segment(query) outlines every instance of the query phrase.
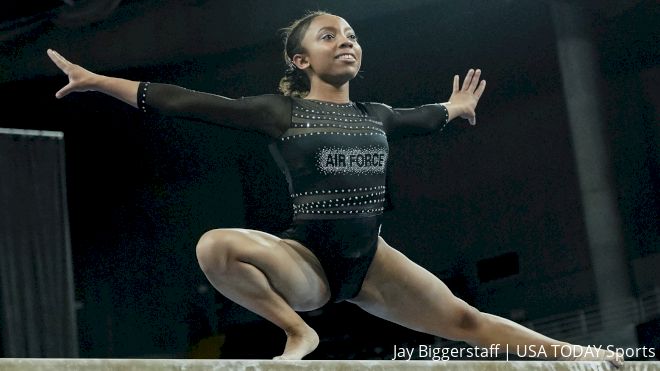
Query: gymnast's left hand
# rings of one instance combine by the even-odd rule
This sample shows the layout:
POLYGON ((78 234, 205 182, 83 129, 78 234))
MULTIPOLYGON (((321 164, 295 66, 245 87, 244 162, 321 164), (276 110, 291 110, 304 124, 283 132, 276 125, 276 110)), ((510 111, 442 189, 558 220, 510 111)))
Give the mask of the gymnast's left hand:
POLYGON ((449 99, 447 108, 452 107, 452 109, 456 110, 456 116, 467 119, 470 125, 476 125, 476 106, 486 87, 486 80, 480 80, 481 74, 481 69, 470 69, 465 76, 462 86, 459 89, 459 75, 454 76, 452 93, 449 99))

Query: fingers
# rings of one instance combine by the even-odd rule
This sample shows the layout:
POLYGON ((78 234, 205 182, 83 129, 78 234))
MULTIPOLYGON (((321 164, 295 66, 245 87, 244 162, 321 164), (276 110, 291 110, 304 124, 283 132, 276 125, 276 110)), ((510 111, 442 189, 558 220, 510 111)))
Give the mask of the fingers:
POLYGON ((469 87, 475 72, 473 69, 470 69, 466 75, 464 80, 463 82, 462 91, 468 91, 468 89, 469 87))
POLYGON ((479 83, 478 87, 474 93, 475 98, 478 100, 479 100, 485 89, 486 85, 486 81, 484 80, 483 80, 479 83))
POLYGON ((61 61, 67 63, 71 63, 67 60, 60 54, 54 50, 50 49, 48 49, 48 52, 56 58, 61 61))
POLYGON ((468 113, 466 118, 468 119, 469 124, 473 126, 476 125, 476 113, 474 110, 470 110, 468 113))
POLYGON ((47 49, 47 54, 49 57, 57 66, 59 68, 63 71, 70 65, 70 62, 68 61, 58 53, 51 49, 47 49))
POLYGON ((57 92, 56 91, 55 97, 59 99, 65 96, 67 94, 64 91, 64 89, 62 89, 57 92))
POLYGON ((55 95, 58 99, 63 97, 69 94, 71 89, 71 84, 68 84, 65 86, 57 92, 56 93, 55 95))
POLYGON ((470 69, 466 75, 464 80, 463 85, 461 90, 464 91, 469 92, 474 94, 479 87, 480 89, 479 79, 481 75, 481 69, 470 69))
POLYGON ((57 91, 55 95, 58 99, 63 97, 67 95, 73 91, 74 87, 73 83, 71 80, 72 66, 75 66, 58 53, 52 49, 48 49, 47 54, 52 61, 66 74, 69 76, 69 83, 58 91, 57 91))
POLYGON ((453 85, 453 91, 449 101, 456 104, 461 109, 460 117, 467 120, 470 125, 476 125, 476 116, 475 109, 480 98, 485 90, 486 84, 485 80, 480 81, 481 73, 481 69, 469 69, 463 81, 462 86, 459 91, 459 76, 455 75, 453 85))
POLYGON ((473 75, 469 86, 468 89, 469 92, 474 92, 477 87, 481 73, 481 70, 477 68, 473 75))

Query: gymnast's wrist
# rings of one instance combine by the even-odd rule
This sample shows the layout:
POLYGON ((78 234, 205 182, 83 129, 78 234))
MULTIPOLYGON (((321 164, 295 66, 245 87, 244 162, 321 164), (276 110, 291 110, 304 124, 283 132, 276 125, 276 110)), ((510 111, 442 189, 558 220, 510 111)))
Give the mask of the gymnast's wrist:
POLYGON ((442 106, 446 109, 447 113, 447 122, 451 121, 457 117, 461 116, 462 112, 460 107, 457 105, 453 104, 449 101, 442 103, 439 104, 442 106))

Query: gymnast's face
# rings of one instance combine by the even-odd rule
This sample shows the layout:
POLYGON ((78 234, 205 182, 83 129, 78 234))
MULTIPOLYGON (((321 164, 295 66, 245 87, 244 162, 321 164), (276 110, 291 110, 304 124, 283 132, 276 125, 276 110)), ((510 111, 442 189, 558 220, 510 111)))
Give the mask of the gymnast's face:
POLYGON ((315 76, 334 85, 342 85, 356 76, 360 69, 362 54, 362 50, 358 42, 355 32, 343 18, 332 15, 321 15, 314 18, 310 24, 302 40, 303 53, 294 55, 293 60, 299 68, 307 72, 312 82, 315 76))

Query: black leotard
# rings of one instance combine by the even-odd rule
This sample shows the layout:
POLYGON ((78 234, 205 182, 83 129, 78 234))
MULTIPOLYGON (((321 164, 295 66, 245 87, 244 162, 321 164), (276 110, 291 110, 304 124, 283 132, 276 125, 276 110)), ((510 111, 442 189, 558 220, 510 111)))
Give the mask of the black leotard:
POLYGON ((138 91, 138 105, 140 109, 235 128, 260 132, 274 139, 269 146, 271 153, 285 175, 288 183, 294 214, 291 228, 281 233, 280 237, 296 240, 311 250, 319 259, 329 282, 333 302, 349 299, 357 295, 376 250, 381 219, 386 199, 386 168, 388 152, 388 138, 429 133, 448 122, 447 108, 437 103, 408 109, 395 109, 380 103, 360 102, 341 104, 270 94, 233 99, 183 88, 174 85, 141 82, 138 91))

